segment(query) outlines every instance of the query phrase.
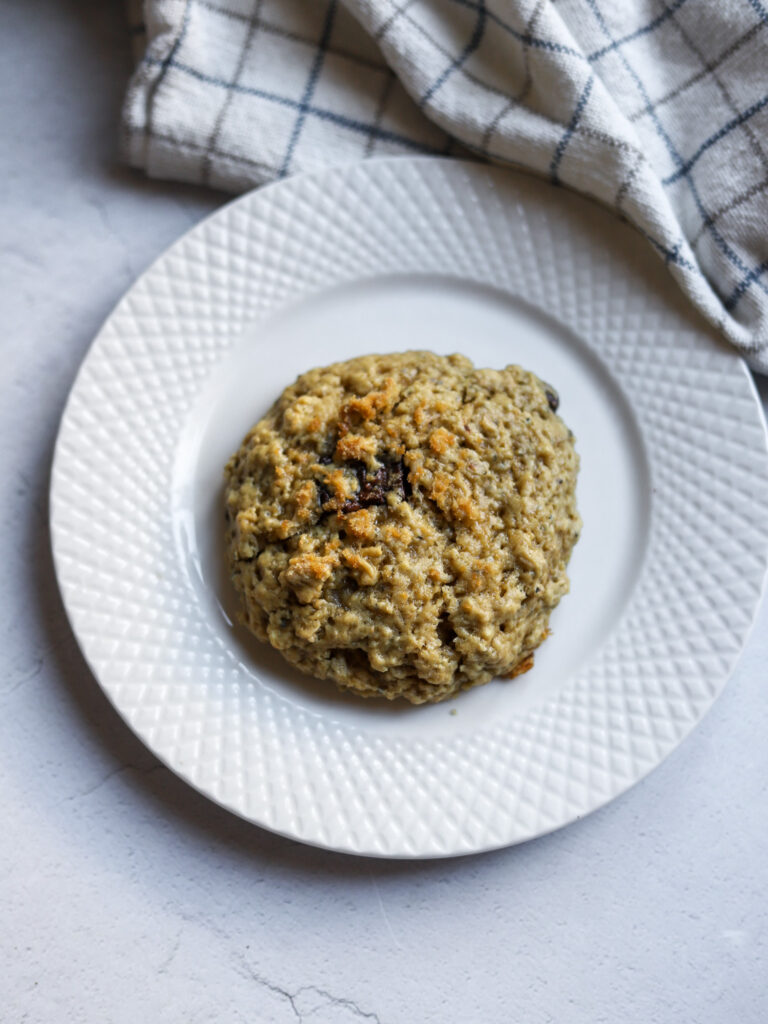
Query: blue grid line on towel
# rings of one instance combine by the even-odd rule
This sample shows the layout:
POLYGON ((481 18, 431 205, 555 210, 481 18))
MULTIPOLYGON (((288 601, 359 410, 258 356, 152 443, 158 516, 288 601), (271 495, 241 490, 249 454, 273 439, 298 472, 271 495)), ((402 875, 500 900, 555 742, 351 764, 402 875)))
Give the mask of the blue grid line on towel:
POLYGON ((419 106, 423 109, 429 101, 445 83, 451 75, 465 63, 472 53, 477 50, 482 40, 487 20, 487 12, 485 0, 479 0, 477 7, 477 17, 473 34, 463 49, 444 71, 427 90, 419 101, 419 106))
POLYGON ((768 270, 768 259, 757 266, 739 282, 730 295, 724 302, 724 306, 726 310, 730 311, 734 309, 739 300, 753 282, 757 281, 758 278, 768 270))
POLYGON ((755 11, 764 23, 768 24, 768 11, 759 0, 746 0, 755 11))
MULTIPOLYGON (((758 183, 742 174, 741 187, 724 194, 722 188, 712 188, 711 158, 697 168, 703 156, 713 150, 732 160, 744 132, 765 169, 766 159, 759 141, 768 100, 768 93, 752 95, 730 91, 730 67, 719 76, 716 69, 755 38, 760 28, 768 25, 768 12, 764 0, 733 0, 740 13, 739 32, 719 55, 709 57, 709 47, 702 41, 697 47, 686 34, 687 26, 697 23, 697 13, 687 0, 661 0, 652 17, 642 15, 634 22, 598 0, 583 0, 596 21, 584 37, 577 23, 572 38, 554 22, 543 23, 515 4, 495 5, 486 0, 451 0, 451 5, 472 13, 451 40, 441 38, 439 22, 408 14, 408 19, 426 40, 429 73, 421 83, 414 108, 431 108, 439 92, 435 113, 442 113, 444 85, 454 92, 460 87, 452 79, 457 74, 489 95, 489 107, 482 147, 458 133, 464 146, 485 157, 512 165, 520 163, 507 153, 494 153, 488 143, 505 113, 516 106, 516 95, 506 95, 492 77, 482 74, 484 47, 493 47, 492 32, 504 32, 526 52, 537 51, 545 56, 539 67, 571 78, 571 88, 558 96, 559 107, 540 116, 549 122, 547 147, 541 169, 546 172, 548 154, 550 179, 556 184, 573 184, 573 165, 564 159, 578 136, 580 155, 597 140, 612 142, 595 118, 591 100, 596 104, 595 71, 603 79, 622 66, 643 104, 634 114, 624 113, 631 123, 646 117, 645 130, 656 134, 664 148, 654 150, 664 163, 664 149, 672 166, 654 170, 657 184, 667 188, 682 182, 684 191, 671 194, 673 211, 687 192, 698 214, 700 227, 682 232, 666 219, 661 238, 654 238, 652 222, 634 224, 667 262, 712 281, 713 268, 684 257, 703 235, 712 241, 699 260, 721 257, 716 286, 724 310, 730 312, 750 289, 768 296, 766 253, 751 243, 744 245, 727 214, 765 190, 768 174, 758 183), (679 131, 680 105, 669 107, 662 120, 659 109, 702 80, 719 88, 729 108, 722 124, 702 139, 679 131), (632 45, 658 32, 661 39, 652 52, 665 52, 676 32, 688 45, 701 67, 652 101, 652 79, 646 71, 647 47, 632 45), (618 65, 596 65, 615 52, 618 65), (573 91, 573 79, 584 81, 580 91, 573 91), (739 136, 718 149, 720 144, 734 134, 739 136), (589 77, 576 69, 580 66, 589 68, 589 77), (688 4, 680 22, 675 16, 688 4)), ((268 163, 250 158, 250 164, 284 177, 307 159, 306 143, 296 152, 307 122, 313 118, 365 138, 360 155, 372 155, 375 142, 415 152, 440 154, 450 152, 456 143, 448 131, 439 131, 438 140, 404 112, 400 96, 393 100, 394 123, 385 128, 384 115, 395 80, 383 54, 362 46, 356 55, 355 33, 342 22, 340 0, 307 3, 307 25, 292 15, 284 19, 278 3, 262 22, 259 12, 248 14, 243 3, 232 7, 224 0, 178 0, 178 22, 168 51, 157 58, 145 54, 143 63, 160 67, 147 86, 146 123, 137 118, 136 127, 147 138, 163 139, 170 145, 187 145, 171 123, 169 132, 157 121, 160 104, 152 102, 172 69, 227 91, 229 95, 246 94, 291 112, 277 124, 288 140, 278 144, 268 163), (225 65, 208 67, 195 59, 190 22, 196 11, 209 11, 227 20, 250 21, 267 34, 283 37, 306 48, 295 66, 307 76, 289 88, 268 75, 256 85, 242 85, 225 65), (324 71, 328 53, 356 61, 361 76, 364 68, 390 76, 381 87, 371 79, 363 102, 338 102, 336 67, 324 71), (369 110, 369 95, 379 97, 369 110), (187 58, 186 39, 192 48, 187 58)), ((202 179, 208 181, 212 158, 249 163, 229 128, 234 147, 219 137, 221 114, 215 125, 203 163, 202 179)), ((596 196, 621 212, 626 208, 626 195, 637 186, 636 172, 642 161, 621 158, 615 193, 596 196)), ((611 144, 640 155, 638 147, 618 136, 611 144)), ((418 0, 396 5, 398 15, 419 6, 418 0)), ((712 118, 720 107, 706 105, 712 118)), ((354 153, 352 137, 343 142, 354 153)), ((379 33, 371 32, 371 42, 379 42, 379 33)), ((445 129, 442 118, 434 118, 445 129)))
MULTIPOLYGON (((609 53, 642 36, 651 33, 673 15, 688 0, 674 0, 673 4, 646 24, 618 39, 611 38, 611 42, 588 55, 584 55, 581 51, 547 39, 535 36, 529 32, 518 30, 494 12, 487 11, 487 17, 519 42, 527 46, 575 57, 582 61, 593 63, 600 60, 609 53)), ((451 0, 456 4, 469 9, 477 10, 481 5, 480 0, 451 0)))
POLYGON ((292 158, 303 126, 310 109, 310 101, 315 90, 330 40, 337 9, 338 0, 330 0, 326 13, 316 54, 311 66, 304 93, 299 104, 297 116, 294 123, 284 158, 279 173, 279 177, 284 177, 289 171, 292 158))
MULTIPOLYGON (((487 17, 519 42, 530 47, 546 50, 552 52, 575 57, 582 61, 586 59, 579 50, 517 30, 493 11, 487 10, 487 17)), ((479 0, 451 0, 456 4, 465 8, 477 11, 481 5, 479 0)))
MULTIPOLYGON (((377 139, 396 143, 417 152, 435 155, 443 153, 443 150, 406 136, 330 110, 310 104, 306 112, 314 117, 334 123, 341 127, 366 136, 373 131, 377 139)), ((251 95, 293 110, 300 110, 300 101, 265 90, 237 83, 232 83, 207 74, 193 67, 174 60, 167 65, 200 81, 225 89, 230 89, 245 95, 251 95)), ((158 65, 165 63, 158 58, 145 57, 146 63, 158 65)))
MULTIPOLYGON (((684 170, 684 161, 662 124, 642 80, 623 52, 618 51, 619 58, 634 81, 649 111, 653 124, 663 141, 671 157, 681 172, 680 176, 688 185, 700 216, 714 242, 723 254, 745 277, 749 279, 739 297, 754 283, 768 296, 768 289, 759 279, 759 268, 750 269, 729 244, 715 225, 702 201, 701 196, 690 171, 684 170)), ((586 0, 605 35, 612 40, 612 34, 596 0, 586 0)))
POLYGON ((550 174, 552 182, 556 184, 560 183, 558 170, 567 146, 577 127, 590 96, 594 82, 594 74, 591 73, 576 104, 571 120, 568 125, 555 150, 550 166, 550 174))
POLYGON ((587 60, 591 63, 597 62, 609 53, 614 51, 638 38, 651 33, 659 26, 674 15, 677 11, 688 0, 674 0, 673 4, 645 25, 597 50, 587 56, 587 60))
POLYGON ((688 173, 700 157, 709 149, 737 127, 743 124, 765 107, 768 103, 768 93, 744 111, 733 118, 705 140, 691 156, 672 174, 661 180, 665 186, 675 182, 688 173))

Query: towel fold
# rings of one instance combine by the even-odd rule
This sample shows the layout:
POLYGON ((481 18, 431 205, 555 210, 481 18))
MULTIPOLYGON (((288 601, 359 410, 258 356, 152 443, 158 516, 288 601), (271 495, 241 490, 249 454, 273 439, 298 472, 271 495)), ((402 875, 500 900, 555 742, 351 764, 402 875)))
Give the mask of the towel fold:
POLYGON ((401 153, 462 154, 530 170, 596 199, 632 223, 663 260, 689 299, 741 352, 755 369, 768 373, 768 7, 760 0, 469 0, 148 0, 144 3, 129 4, 138 61, 124 105, 123 128, 126 159, 153 176, 206 184, 234 192, 300 171, 372 156, 401 153))

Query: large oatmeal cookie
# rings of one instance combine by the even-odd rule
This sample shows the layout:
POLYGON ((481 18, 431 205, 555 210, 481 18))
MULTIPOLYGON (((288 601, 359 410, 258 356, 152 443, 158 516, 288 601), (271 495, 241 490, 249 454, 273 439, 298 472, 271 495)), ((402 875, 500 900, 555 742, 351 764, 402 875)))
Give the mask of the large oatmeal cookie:
POLYGON ((302 670, 364 696, 404 697, 414 703, 440 700, 499 675, 513 676, 531 666, 534 649, 546 638, 549 613, 568 589, 566 565, 580 528, 574 494, 578 463, 571 433, 556 413, 558 396, 535 376, 513 365, 503 370, 477 369, 464 356, 410 352, 362 357, 305 373, 286 389, 266 416, 251 430, 225 469, 228 552, 233 583, 241 595, 243 623, 302 670))

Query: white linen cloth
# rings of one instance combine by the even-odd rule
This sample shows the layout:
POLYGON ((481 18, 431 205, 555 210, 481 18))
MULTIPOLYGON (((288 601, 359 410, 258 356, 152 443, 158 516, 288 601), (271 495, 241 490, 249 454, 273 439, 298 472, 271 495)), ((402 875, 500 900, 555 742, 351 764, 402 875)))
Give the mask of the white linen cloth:
POLYGON ((528 169, 600 201, 631 222, 665 262, 686 295, 760 371, 768 372, 768 0, 385 0, 146 0, 142 5, 133 1, 131 26, 140 56, 125 102, 123 122, 125 156, 150 174, 237 191, 299 171, 376 155, 400 153, 460 153, 528 169))

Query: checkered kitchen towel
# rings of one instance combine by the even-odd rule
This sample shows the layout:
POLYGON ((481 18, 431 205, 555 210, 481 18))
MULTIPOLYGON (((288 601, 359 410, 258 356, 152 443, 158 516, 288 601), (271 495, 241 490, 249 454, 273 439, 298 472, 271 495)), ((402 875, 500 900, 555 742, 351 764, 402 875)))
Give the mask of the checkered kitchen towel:
POLYGON ((768 373, 768 0, 149 0, 133 6, 133 33, 142 53, 123 110, 128 160, 155 176, 199 182, 235 192, 298 171, 374 155, 421 152, 444 154, 466 149, 483 158, 529 169, 599 200, 633 223, 660 256, 689 298, 744 353, 755 368, 768 373))

